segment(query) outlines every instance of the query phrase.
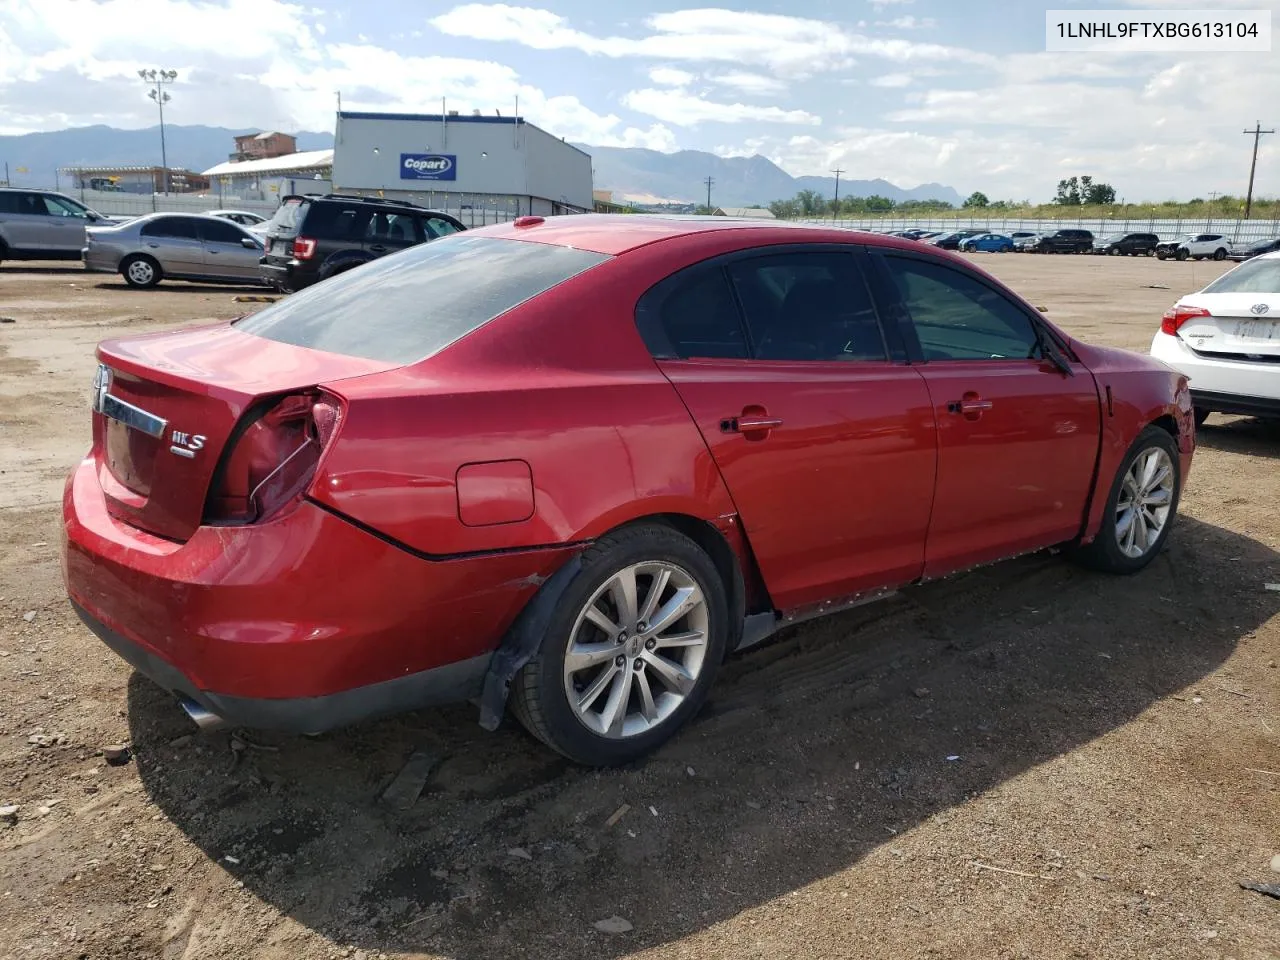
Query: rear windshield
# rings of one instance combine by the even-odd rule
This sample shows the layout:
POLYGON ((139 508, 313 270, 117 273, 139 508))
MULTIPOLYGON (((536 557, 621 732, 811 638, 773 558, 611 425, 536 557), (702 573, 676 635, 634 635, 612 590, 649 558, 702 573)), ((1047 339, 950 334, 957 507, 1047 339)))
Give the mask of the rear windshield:
POLYGON ((1217 279, 1204 288, 1203 293, 1264 293, 1275 294, 1280 293, 1280 259, 1265 258, 1247 261, 1217 279))
POLYGON ((297 224, 304 205, 302 201, 296 200, 287 200, 278 207, 270 221, 269 232, 278 235, 295 235, 297 231, 297 224))
POLYGON ((606 255, 542 243, 471 236, 459 233, 376 260, 309 287, 235 324, 239 330, 282 343, 403 365, 424 359, 505 312, 607 259, 606 255))

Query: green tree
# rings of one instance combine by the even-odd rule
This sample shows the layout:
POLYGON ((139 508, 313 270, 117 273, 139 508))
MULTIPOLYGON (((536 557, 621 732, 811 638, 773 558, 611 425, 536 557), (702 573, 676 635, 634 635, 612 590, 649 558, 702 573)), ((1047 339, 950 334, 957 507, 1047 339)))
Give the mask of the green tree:
POLYGON ((799 216, 799 206, 793 198, 786 200, 774 200, 768 205, 768 209, 772 212, 775 217, 779 219, 793 219, 799 216))
POLYGON ((826 207, 825 199, 817 190, 805 189, 796 194, 795 200, 803 216, 812 217, 819 215, 826 207))
POLYGON ((974 191, 963 203, 963 208, 985 208, 989 206, 990 202, 987 196, 983 193, 979 191, 974 191))
POLYGON ((1079 178, 1074 176, 1068 179, 1062 179, 1058 183, 1054 204, 1078 206, 1081 202, 1080 184, 1079 178))

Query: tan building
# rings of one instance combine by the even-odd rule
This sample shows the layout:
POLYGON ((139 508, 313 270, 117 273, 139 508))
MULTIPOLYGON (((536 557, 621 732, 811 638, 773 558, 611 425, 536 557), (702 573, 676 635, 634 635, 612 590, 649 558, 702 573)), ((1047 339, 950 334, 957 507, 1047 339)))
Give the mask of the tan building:
POLYGON ((273 158, 292 154, 297 152, 296 137, 287 134, 276 132, 260 132, 235 137, 235 152, 229 155, 229 161, 234 162, 273 158))

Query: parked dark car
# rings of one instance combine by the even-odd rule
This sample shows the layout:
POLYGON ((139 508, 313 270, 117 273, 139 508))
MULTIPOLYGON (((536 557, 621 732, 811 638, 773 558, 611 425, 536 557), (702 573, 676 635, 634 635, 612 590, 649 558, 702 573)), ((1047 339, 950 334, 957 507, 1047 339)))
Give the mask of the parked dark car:
POLYGON ((1230 260, 1243 261, 1264 254, 1280 251, 1280 236, 1256 241, 1236 248, 1228 255, 1230 260))
POLYGON ((326 195, 293 195, 285 197, 266 230, 266 250, 259 266, 265 283, 287 291, 298 290, 383 256, 466 229, 463 224, 451 216, 404 201, 330 194, 326 195))
POLYGON ((1080 229, 1060 229, 1041 238, 1035 249, 1040 253, 1087 253, 1093 249, 1094 237, 1091 231, 1080 229))
POLYGON ((1160 242, 1158 236, 1152 233, 1133 233, 1121 234, 1117 233, 1095 240, 1092 248, 1094 253, 1112 255, 1138 255, 1149 256, 1154 254, 1157 246, 1160 242))
POLYGON ((927 241, 929 243, 939 248, 949 250, 958 250, 960 242, 971 237, 987 233, 984 228, 968 228, 966 229, 942 234, 927 241))

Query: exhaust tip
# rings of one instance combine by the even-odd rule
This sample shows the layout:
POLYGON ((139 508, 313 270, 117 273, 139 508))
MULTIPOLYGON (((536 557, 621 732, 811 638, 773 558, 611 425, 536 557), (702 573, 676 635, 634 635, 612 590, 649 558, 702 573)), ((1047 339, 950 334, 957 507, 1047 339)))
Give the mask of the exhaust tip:
POLYGON ((186 697, 179 697, 179 701, 183 709, 198 727, 203 732, 216 730, 226 725, 225 719, 186 697))

